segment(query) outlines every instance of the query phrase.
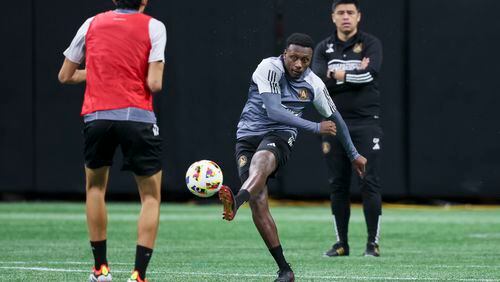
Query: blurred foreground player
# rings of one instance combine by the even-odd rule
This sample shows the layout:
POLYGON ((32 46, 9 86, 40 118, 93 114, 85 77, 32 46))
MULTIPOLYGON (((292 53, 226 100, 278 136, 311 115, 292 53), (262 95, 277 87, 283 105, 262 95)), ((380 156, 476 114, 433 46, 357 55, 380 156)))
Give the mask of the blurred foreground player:
POLYGON ((254 223, 279 268, 277 281, 294 281, 294 274, 284 257, 276 226, 269 210, 267 183, 268 177, 272 177, 288 160, 299 128, 318 134, 335 135, 337 131, 352 162, 361 176, 364 172, 366 159, 358 153, 351 141, 345 124, 332 101, 324 84, 309 68, 313 52, 313 41, 308 35, 295 33, 287 39, 286 48, 281 56, 264 59, 254 72, 248 95, 248 100, 242 112, 237 131, 236 154, 240 178, 243 184, 236 197, 227 186, 222 186, 218 196, 223 204, 223 218, 229 221, 233 220, 239 207, 245 202, 249 202, 254 223), (312 103, 321 115, 329 119, 318 123, 300 118, 305 107, 312 103))
POLYGON ((105 198, 109 172, 115 150, 120 145, 124 157, 122 170, 132 170, 138 186, 142 206, 138 221, 138 233, 135 266, 129 281, 145 281, 146 269, 151 258, 159 224, 160 192, 162 174, 161 161, 161 139, 152 105, 152 93, 161 91, 164 66, 164 54, 166 42, 166 30, 162 22, 143 14, 148 0, 115 0, 116 10, 102 13, 90 18, 81 26, 68 49, 64 53, 65 59, 59 74, 60 83, 76 84, 87 81, 82 111, 85 124, 83 129, 86 181, 86 208, 88 231, 95 262, 89 281, 111 281, 111 276, 106 255, 107 217, 105 198), (85 57, 86 69, 78 70, 85 57))

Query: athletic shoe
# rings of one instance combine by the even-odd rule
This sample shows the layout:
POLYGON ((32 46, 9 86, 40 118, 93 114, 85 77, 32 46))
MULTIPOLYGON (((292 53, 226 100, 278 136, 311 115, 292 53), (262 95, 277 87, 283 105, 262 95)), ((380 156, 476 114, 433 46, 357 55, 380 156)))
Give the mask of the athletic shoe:
POLYGON ((131 276, 127 281, 128 282, 147 282, 147 281, 145 278, 144 280, 140 278, 138 271, 134 270, 131 276))
POLYGON ((106 265, 105 264, 101 265, 99 270, 96 270, 94 266, 90 275, 89 280, 89 282, 103 282, 112 281, 112 277, 110 272, 110 268, 106 265))
POLYGON ((366 249, 364 253, 364 256, 368 256, 379 257, 380 255, 379 245, 377 243, 373 242, 368 242, 366 246, 366 249))
POLYGON ((223 205, 223 219, 229 221, 233 220, 236 214, 237 209, 236 206, 234 195, 230 188, 228 186, 222 185, 218 193, 220 199, 223 205))
POLYGON ((294 282, 294 272, 293 272, 290 267, 289 269, 280 270, 277 272, 278 276, 277 279, 273 280, 276 282, 294 282))
POLYGON ((343 256, 348 256, 349 254, 349 245, 339 241, 334 244, 331 249, 330 249, 324 253, 324 256, 330 257, 343 256))

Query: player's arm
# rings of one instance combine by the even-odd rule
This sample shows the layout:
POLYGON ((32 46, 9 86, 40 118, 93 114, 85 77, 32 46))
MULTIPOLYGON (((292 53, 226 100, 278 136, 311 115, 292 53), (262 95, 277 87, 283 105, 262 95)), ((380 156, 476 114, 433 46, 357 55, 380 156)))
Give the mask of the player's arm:
POLYGON ((261 95, 269 118, 277 122, 291 126, 307 130, 314 133, 321 134, 327 134, 336 135, 336 129, 335 124, 326 121, 319 123, 313 122, 302 118, 295 115, 288 110, 283 107, 281 103, 281 98, 280 94, 272 93, 262 93, 261 95))
POLYGON ((360 176, 364 175, 366 163, 366 158, 359 154, 353 143, 349 133, 349 131, 345 122, 340 114, 337 110, 335 105, 329 94, 327 89, 323 86, 321 90, 317 90, 313 103, 318 112, 329 120, 333 121, 336 125, 337 131, 337 137, 341 143, 349 158, 355 167, 357 172, 360 176))
POLYGON ((162 90, 162 83, 163 79, 164 63, 162 62, 153 62, 149 64, 147 82, 149 89, 154 93, 158 92, 162 90))
POLYGON ((84 22, 77 32, 70 45, 64 52, 65 59, 63 63, 59 72, 58 77, 59 81, 64 84, 74 84, 81 83, 86 81, 86 69, 77 69, 83 61, 85 56, 85 37, 88 29, 93 18, 93 16, 84 22))
POLYGON ((341 70, 335 71, 328 74, 332 79, 338 81, 342 81, 351 85, 361 85, 371 83, 377 76, 380 70, 382 62, 382 45, 380 41, 373 37, 370 41, 366 42, 366 49, 365 56, 362 61, 359 68, 352 70, 347 71, 341 70))
POLYGON ((314 133, 335 134, 335 129, 333 124, 328 124, 324 123, 322 124, 309 121, 297 116, 284 107, 281 102, 281 89, 279 83, 283 72, 270 62, 265 60, 259 64, 253 75, 252 79, 257 86, 258 90, 261 95, 265 109, 269 118, 277 122, 287 125, 307 130, 314 133))
POLYGON ((164 68, 165 66, 165 51, 167 38, 166 29, 163 23, 155 19, 151 19, 149 25, 149 30, 151 41, 151 48, 149 57, 148 61, 149 63, 147 80, 147 84, 150 91, 154 93, 158 92, 162 90, 164 68))
POLYGON ((84 69, 78 69, 78 68, 80 64, 76 63, 73 62, 66 58, 63 63, 58 75, 58 78, 61 84, 76 84, 81 83, 86 81, 86 70, 84 69))
POLYGON ((345 84, 338 84, 336 80, 329 77, 331 70, 328 69, 329 58, 326 53, 328 40, 324 40, 317 45, 314 51, 312 65, 311 63, 311 68, 316 75, 321 78, 327 87, 333 91, 340 92, 347 87, 345 84))

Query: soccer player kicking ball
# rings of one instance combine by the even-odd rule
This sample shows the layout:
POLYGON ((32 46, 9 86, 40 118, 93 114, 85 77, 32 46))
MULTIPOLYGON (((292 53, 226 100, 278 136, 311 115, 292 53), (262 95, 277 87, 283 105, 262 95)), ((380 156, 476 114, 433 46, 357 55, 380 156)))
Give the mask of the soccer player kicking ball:
POLYGON ((292 147, 297 135, 297 127, 317 134, 338 135, 358 174, 362 177, 367 160, 358 153, 352 142, 347 128, 336 108, 322 80, 311 71, 309 67, 312 58, 314 42, 307 34, 296 33, 287 38, 286 48, 281 56, 264 59, 258 66, 253 74, 247 102, 242 112, 237 131, 236 154, 240 178, 243 184, 236 197, 228 186, 222 186, 219 192, 219 197, 223 204, 223 218, 229 221, 233 220, 240 206, 248 200, 251 210, 254 223, 279 268, 277 281, 294 281, 294 273, 284 257, 276 226, 269 210, 267 186, 267 179, 274 176, 278 168, 284 165, 290 156, 292 147), (318 123, 300 118, 305 107, 311 103, 314 105, 318 112, 328 120, 318 123))
POLYGON ((120 145, 124 158, 123 169, 133 171, 139 190, 142 206, 138 222, 138 233, 134 271, 128 282, 145 282, 146 269, 151 258, 158 229, 161 196, 160 192, 162 172, 161 165, 161 141, 152 104, 152 93, 160 91, 162 87, 166 33, 163 23, 142 13, 147 5, 147 0, 114 0, 118 9, 99 14, 87 20, 78 31, 70 46, 64 53, 66 58, 58 76, 61 83, 79 83, 87 81, 82 112, 85 124, 83 132, 86 180, 86 209, 88 230, 94 259, 94 267, 88 281, 111 281, 111 275, 106 255, 107 219, 105 196, 110 168, 116 148, 120 145), (86 70, 77 70, 85 58, 86 70))

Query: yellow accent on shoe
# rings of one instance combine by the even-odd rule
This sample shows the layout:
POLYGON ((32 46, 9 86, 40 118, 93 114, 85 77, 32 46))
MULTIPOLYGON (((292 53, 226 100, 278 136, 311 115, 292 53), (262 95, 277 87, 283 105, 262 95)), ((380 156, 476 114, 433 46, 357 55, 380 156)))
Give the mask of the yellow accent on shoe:
POLYGON ((341 248, 336 249, 336 251, 340 257, 341 256, 344 255, 345 251, 343 247, 339 247, 341 248))
POLYGON ((131 276, 130 278, 133 280, 137 280, 137 279, 139 275, 138 276, 138 271, 134 271, 131 276))
POLYGON ((100 270, 103 276, 104 274, 104 276, 108 275, 109 271, 108 267, 106 265, 102 265, 100 270))

